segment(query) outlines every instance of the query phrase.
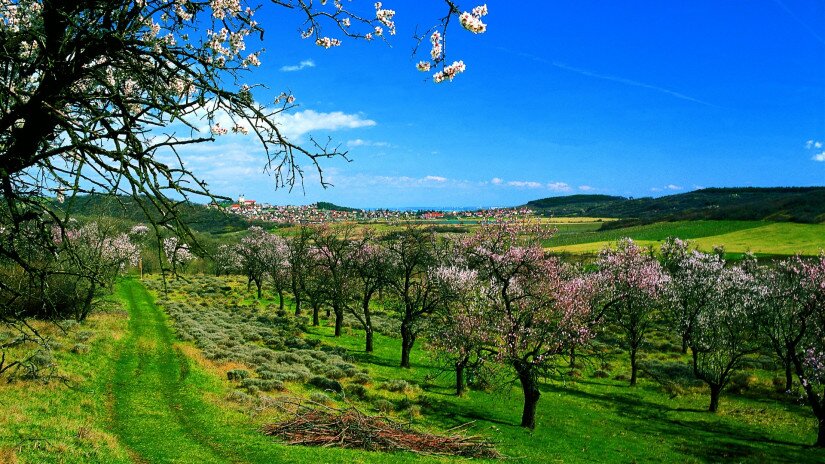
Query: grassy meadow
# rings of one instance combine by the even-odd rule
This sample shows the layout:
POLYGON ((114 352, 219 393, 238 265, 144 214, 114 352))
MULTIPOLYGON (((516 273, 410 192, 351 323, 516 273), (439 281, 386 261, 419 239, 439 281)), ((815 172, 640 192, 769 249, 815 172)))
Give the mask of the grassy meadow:
MULTIPOLYGON (((463 398, 454 396, 451 371, 442 369, 422 339, 414 347, 411 370, 397 367, 401 342, 395 337, 377 334, 375 353, 363 352, 364 333, 349 319, 343 337, 333 337, 332 321, 322 317, 321 327, 308 326, 306 319, 292 317, 289 299, 285 313, 278 313, 269 294, 256 301, 241 278, 196 276, 169 282, 169 294, 162 293, 156 276, 148 276, 145 284, 133 278, 120 282, 116 295, 121 308, 99 313, 82 325, 53 333, 58 373, 66 380, 44 383, 22 380, 0 386, 0 462, 196 462, 276 462, 464 462, 469 460, 436 456, 288 446, 259 432, 262 425, 293 416, 296 402, 315 401, 334 408, 354 407, 371 414, 383 414, 422 430, 437 432, 471 422, 468 432, 491 439, 507 462, 821 462, 821 451, 808 448, 816 433, 810 410, 798 396, 775 392, 774 379, 780 374, 769 360, 755 356, 733 392, 724 393, 719 414, 706 413, 709 398, 705 385, 684 378, 682 383, 663 385, 655 381, 657 371, 681 372, 688 362, 671 336, 657 331, 643 350, 647 369, 636 388, 629 387, 626 352, 603 344, 590 354, 580 353, 580 365, 571 370, 561 358, 556 373, 543 381, 535 432, 519 427, 522 394, 510 377, 503 376, 487 389, 471 390, 463 398), (315 356, 314 368, 339 384, 317 384, 315 371, 305 375, 301 356, 315 356), (228 371, 248 371, 250 381, 228 380, 228 371), (80 342, 89 348, 72 349, 80 342), (266 381, 277 377, 296 380, 266 381)), ((383 308, 375 306, 379 320, 383 308)))
POLYGON ((764 256, 817 255, 825 246, 825 224, 803 224, 784 222, 745 221, 681 221, 677 222, 664 222, 618 229, 604 230, 584 230, 567 234, 562 228, 557 235, 543 243, 546 249, 552 252, 574 254, 593 254, 623 237, 630 237, 640 245, 657 247, 668 237, 677 237, 693 241, 701 251, 712 251, 715 246, 723 246, 727 253, 738 254, 749 252, 764 256))

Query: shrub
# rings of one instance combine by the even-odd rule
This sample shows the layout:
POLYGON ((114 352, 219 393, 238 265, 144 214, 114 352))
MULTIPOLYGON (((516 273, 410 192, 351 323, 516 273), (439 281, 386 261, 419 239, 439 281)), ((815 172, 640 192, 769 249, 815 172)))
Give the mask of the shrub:
POLYGON ((316 403, 325 405, 329 405, 333 403, 333 400, 327 395, 323 393, 319 392, 312 392, 310 396, 310 400, 316 403))
POLYGON ((249 390, 251 386, 252 387, 256 387, 258 391, 281 391, 285 390, 284 384, 280 380, 268 379, 264 379, 248 378, 241 381, 241 386, 249 390))
POLYGON ((31 364, 39 368, 50 367, 54 365, 54 359, 51 353, 42 350, 35 353, 29 360, 31 364))
POLYGON ((758 379, 754 376, 745 372, 738 372, 733 375, 729 381, 728 390, 731 393, 738 394, 748 390, 752 388, 758 379))
POLYGON ((233 381, 241 381, 249 377, 249 372, 244 369, 232 369, 227 372, 227 376, 228 380, 233 381))
POLYGON ((609 373, 603 370, 597 370, 593 372, 592 377, 597 378, 607 378, 610 376, 609 373))
POLYGON ((374 402, 375 409, 383 414, 388 414, 392 412, 395 408, 393 403, 385 399, 379 399, 374 402))
POLYGON ((242 404, 248 404, 253 401, 253 397, 246 393, 237 390, 233 390, 227 395, 226 399, 231 402, 242 404))
POLYGON ((381 385, 381 388, 392 392, 405 393, 410 393, 416 391, 418 387, 404 380, 400 379, 393 379, 381 385))
POLYGON ((71 349, 71 352, 77 354, 85 354, 89 353, 90 349, 88 345, 80 343, 76 343, 71 349))
POLYGON ((362 385, 366 385, 366 384, 370 383, 371 379, 369 375, 365 373, 358 373, 353 376, 352 377, 351 381, 354 383, 362 385))
POLYGON ((334 380, 321 376, 315 376, 310 379, 308 383, 313 386, 323 390, 329 390, 338 393, 340 393, 343 389, 342 385, 338 381, 334 380))
POLYGON ((345 394, 349 397, 354 397, 358 399, 363 401, 367 399, 369 395, 368 391, 363 385, 355 384, 348 384, 344 389, 345 394))

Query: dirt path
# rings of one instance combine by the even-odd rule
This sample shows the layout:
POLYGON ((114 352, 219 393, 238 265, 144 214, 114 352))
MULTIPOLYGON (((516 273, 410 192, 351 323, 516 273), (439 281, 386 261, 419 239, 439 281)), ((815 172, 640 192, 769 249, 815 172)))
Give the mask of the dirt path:
POLYGON ((188 364, 181 354, 175 351, 172 344, 173 336, 164 315, 141 284, 133 280, 124 280, 119 286, 119 294, 127 304, 130 317, 128 338, 124 341, 111 391, 114 407, 114 428, 123 443, 133 451, 137 462, 164 463, 222 463, 234 461, 220 456, 207 438, 199 435, 187 421, 181 405, 181 394, 188 371, 188 364))

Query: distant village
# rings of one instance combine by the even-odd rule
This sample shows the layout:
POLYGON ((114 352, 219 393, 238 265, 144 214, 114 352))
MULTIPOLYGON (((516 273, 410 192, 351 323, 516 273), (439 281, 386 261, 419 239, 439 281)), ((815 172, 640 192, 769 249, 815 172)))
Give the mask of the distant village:
POLYGON ((479 220, 486 219, 490 220, 529 216, 534 212, 528 208, 499 208, 481 209, 469 211, 445 211, 435 210, 405 211, 385 209, 360 210, 356 209, 330 209, 319 207, 318 203, 301 206, 284 206, 258 202, 252 199, 248 199, 241 195, 235 203, 224 205, 212 205, 228 212, 240 215, 248 219, 283 224, 320 224, 332 222, 388 222, 418 220, 479 220))

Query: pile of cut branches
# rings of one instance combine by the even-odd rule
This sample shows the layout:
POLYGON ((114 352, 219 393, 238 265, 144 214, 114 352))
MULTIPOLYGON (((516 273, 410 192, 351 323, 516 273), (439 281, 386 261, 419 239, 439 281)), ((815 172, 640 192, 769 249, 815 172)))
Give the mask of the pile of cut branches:
MULTIPOLYGON (((500 456, 490 441, 482 437, 457 434, 444 436, 418 432, 403 424, 396 423, 384 417, 366 415, 354 407, 343 410, 325 410, 305 408, 297 412, 294 418, 279 423, 264 425, 263 430, 266 435, 276 436, 293 445, 297 445, 351 448, 378 451, 409 451, 422 454, 484 458, 495 458, 500 456)), ((455 434, 471 424, 465 424, 449 430, 455 434)))

